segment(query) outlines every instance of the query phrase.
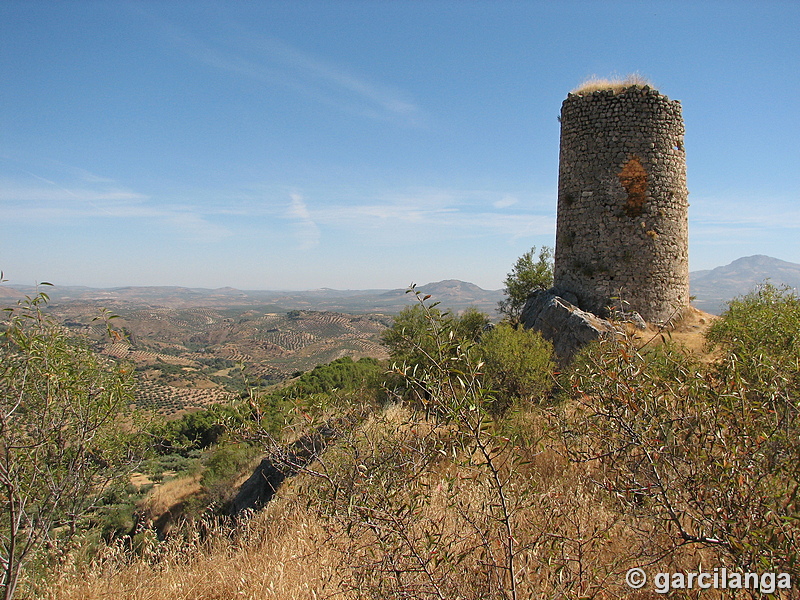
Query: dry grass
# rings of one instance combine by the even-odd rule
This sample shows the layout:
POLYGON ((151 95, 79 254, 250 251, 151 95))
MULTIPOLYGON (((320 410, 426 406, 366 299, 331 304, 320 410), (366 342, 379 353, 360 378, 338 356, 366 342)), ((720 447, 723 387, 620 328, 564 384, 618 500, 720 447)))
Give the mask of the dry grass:
POLYGON ((626 323, 625 331, 636 343, 640 347, 644 345, 655 346, 665 341, 670 341, 682 347, 702 362, 707 363, 715 362, 721 357, 719 349, 709 351, 706 342, 706 333, 711 326, 719 317, 690 306, 685 309, 677 320, 668 327, 661 328, 650 323, 645 331, 638 329, 631 324, 626 323))
MULTIPOLYGON (((153 540, 141 548, 139 557, 129 560, 121 548, 108 548, 104 558, 88 570, 66 567, 44 596, 46 600, 215 600, 317 599, 338 592, 336 571, 340 557, 333 546, 329 544, 327 531, 316 518, 295 504, 276 502, 232 535, 223 528, 197 523, 185 536, 160 545, 153 540)), ((348 599, 348 595, 338 594, 337 598, 348 599)))
POLYGON ((200 481, 201 473, 169 480, 161 484, 156 484, 151 492, 144 500, 139 508, 146 520, 155 521, 178 505, 200 492, 202 488, 200 481))
MULTIPOLYGON (((437 431, 417 415, 396 408, 379 418, 369 419, 358 431, 354 444, 325 454, 329 463, 339 460, 338 473, 332 464, 313 467, 334 477, 353 475, 349 493, 336 497, 316 492, 327 484, 308 472, 289 480, 275 500, 248 522, 235 528, 196 521, 160 544, 151 536, 135 541, 133 554, 120 545, 109 547, 89 567, 67 559, 43 597, 47 600, 166 600, 419 598, 499 599, 505 582, 502 528, 496 518, 496 495, 484 465, 463 455, 443 454, 413 478, 410 469, 380 468, 383 459, 402 460, 430 444, 437 431), (348 455, 358 462, 346 464, 348 455)), ((540 444, 505 449, 497 456, 512 504, 519 598, 547 597, 644 598, 624 587, 624 571, 653 555, 663 541, 615 503, 591 481, 598 478, 592 466, 567 462, 556 445, 540 444), (522 456, 522 462, 511 462, 512 455, 522 456)), ((177 480, 164 485, 149 507, 156 513, 185 498, 194 482, 177 480)), ((538 432, 550 429, 548 416, 535 408, 518 418, 538 432)), ((670 565, 697 565, 698 556, 675 554, 670 565)))
POLYGON ((631 87, 654 87, 645 77, 638 73, 632 73, 623 78, 622 77, 602 78, 594 75, 589 78, 571 92, 572 94, 581 95, 587 95, 597 91, 612 91, 615 93, 619 93, 631 87))

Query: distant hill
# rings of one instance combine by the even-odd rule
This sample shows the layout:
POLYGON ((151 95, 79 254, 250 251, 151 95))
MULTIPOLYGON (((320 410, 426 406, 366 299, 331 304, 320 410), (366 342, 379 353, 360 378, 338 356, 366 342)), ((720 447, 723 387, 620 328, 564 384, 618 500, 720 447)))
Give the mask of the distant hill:
POLYGON ((474 284, 458 280, 444 280, 439 282, 426 284, 418 289, 426 294, 431 294, 438 297, 460 298, 465 301, 476 300, 480 301, 493 300, 497 295, 499 291, 487 291, 474 284))
MULTIPOLYGON (((406 289, 338 290, 328 288, 302 291, 278 291, 238 290, 230 287, 215 289, 156 286, 105 288, 93 288, 65 286, 41 287, 51 297, 51 304, 83 302, 101 305, 111 310, 134 307, 201 308, 259 307, 274 312, 297 310, 330 311, 354 314, 374 313, 395 314, 415 301, 413 295, 406 293, 406 289)), ((471 283, 455 280, 445 280, 416 287, 425 294, 429 294, 445 308, 458 311, 472 306, 495 317, 497 304, 503 297, 502 290, 485 290, 471 283)), ((10 303, 37 292, 36 286, 0 285, 0 302, 10 303)))
MULTIPOLYGON (((332 311, 353 314, 395 314, 415 301, 413 295, 406 293, 406 288, 357 290, 320 289, 301 291, 276 291, 240 290, 229 287, 214 289, 161 286, 149 287, 89 288, 85 287, 56 286, 41 288, 51 296, 51 303, 87 302, 104 306, 112 311, 116 307, 147 306, 173 308, 201 308, 260 307, 266 311, 277 312, 293 310, 332 311)), ((690 292, 695 298, 693 306, 713 314, 720 314, 730 299, 747 293, 766 280, 776 285, 784 284, 800 290, 800 264, 793 263, 762 255, 739 258, 725 266, 690 273, 690 292)), ((496 304, 503 298, 502 290, 485 290, 472 283, 452 279, 417 286, 418 291, 432 296, 432 300, 440 302, 442 308, 460 311, 469 307, 474 307, 497 318, 496 304)), ((0 303, 8 304, 37 292, 36 287, 5 284, 0 286, 0 303)))
MULTIPOLYGON (((502 290, 485 290, 474 284, 458 280, 444 280, 415 287, 415 289, 425 295, 431 294, 431 301, 440 302, 442 307, 458 311, 469 307, 473 307, 488 313, 492 316, 496 315, 495 310, 499 301, 503 298, 502 290)), ((388 291, 382 294, 383 298, 401 301, 401 306, 407 306, 409 302, 414 300, 414 295, 406 293, 406 288, 388 291)))
POLYGON ((695 307, 713 314, 719 314, 724 311, 727 302, 732 298, 746 294, 767 280, 774 285, 786 285, 792 288, 800 289, 800 265, 763 255, 755 255, 738 259, 727 265, 708 270, 690 272, 690 293, 697 298, 692 302, 695 307))

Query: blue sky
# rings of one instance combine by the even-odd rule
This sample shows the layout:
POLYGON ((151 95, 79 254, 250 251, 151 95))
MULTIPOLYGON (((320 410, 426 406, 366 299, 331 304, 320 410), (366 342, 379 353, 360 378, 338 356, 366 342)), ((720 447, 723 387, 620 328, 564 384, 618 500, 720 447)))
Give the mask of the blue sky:
POLYGON ((326 2, 60 2, 4 0, 0 4, 0 267, 11 282, 93 286, 168 285, 253 289, 394 288, 452 277, 496 290, 518 256, 531 247, 554 244, 560 106, 567 93, 589 77, 639 72, 683 106, 690 196, 690 269, 709 269, 755 253, 800 263, 800 2, 465 2, 416 1, 326 2))

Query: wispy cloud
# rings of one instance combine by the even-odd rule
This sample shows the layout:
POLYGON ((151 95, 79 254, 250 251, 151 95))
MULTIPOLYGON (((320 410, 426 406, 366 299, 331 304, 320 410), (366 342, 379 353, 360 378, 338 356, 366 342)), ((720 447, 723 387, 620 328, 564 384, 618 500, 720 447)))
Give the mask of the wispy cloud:
POLYGON ((736 232, 756 229, 800 229, 800 211, 798 199, 782 198, 733 198, 700 197, 692 199, 692 205, 689 210, 690 226, 707 230, 722 230, 734 236, 736 232))
POLYGON ((495 208, 500 209, 507 208, 514 205, 518 203, 518 198, 508 195, 504 195, 501 199, 497 200, 492 203, 495 208))
POLYGON ((319 228, 311 216, 303 198, 300 194, 292 193, 290 196, 291 201, 287 212, 288 218, 292 221, 294 233, 298 242, 299 249, 304 250, 309 250, 319 245, 321 235, 319 228))
POLYGON ((35 168, 9 176, 0 172, 0 211, 6 220, 28 223, 86 223, 89 227, 94 220, 125 220, 129 226, 156 226, 170 230, 177 237, 192 241, 216 242, 235 235, 250 236, 258 228, 268 230, 280 223, 285 224, 272 232, 279 235, 288 231, 299 250, 313 250, 334 240, 388 247, 428 240, 433 241, 482 239, 493 236, 512 240, 554 234, 555 216, 548 194, 537 198, 494 191, 427 188, 396 191, 294 190, 272 185, 220 191, 197 190, 184 193, 181 198, 151 197, 103 176, 61 165, 58 174, 35 168), (322 234, 331 231, 329 239, 322 234))
POLYGON ((412 123, 418 122, 422 115, 422 110, 398 89, 367 80, 352 73, 345 67, 306 53, 274 39, 263 38, 254 42, 254 46, 263 50, 269 56, 289 69, 300 80, 307 79, 328 88, 337 88, 359 98, 368 105, 372 105, 372 116, 379 118, 383 115, 391 115, 405 119, 412 123))
POLYGON ((210 220, 207 215, 202 215, 190 209, 184 210, 174 210, 166 211, 158 217, 169 225, 174 227, 188 237, 195 241, 215 242, 229 237, 234 234, 227 228, 210 220))
POLYGON ((448 239, 480 238, 489 235, 501 235, 513 240, 524 237, 553 234, 555 227, 555 214, 518 207, 514 212, 506 209, 512 205, 503 201, 510 196, 486 192, 442 190, 426 190, 417 192, 390 194, 360 203, 328 203, 308 213, 315 225, 334 228, 360 236, 372 234, 378 242, 395 243, 400 239, 419 239, 425 237, 434 237, 439 240, 448 239), (497 203, 501 204, 501 209, 494 208, 497 203))
POLYGON ((216 39, 196 35, 186 28, 150 15, 165 37, 187 56, 209 67, 261 82, 294 90, 323 103, 334 106, 340 110, 378 120, 394 120, 414 127, 425 121, 424 111, 404 92, 396 87, 375 81, 356 73, 352 68, 304 51, 275 38, 246 31, 240 26, 234 27, 235 31, 225 34, 218 30, 216 39))
POLYGON ((108 178, 81 171, 77 180, 62 173, 67 180, 44 177, 27 170, 18 169, 25 177, 7 177, 0 179, 0 210, 7 221, 29 222, 71 222, 95 219, 130 219, 149 220, 174 230, 176 234, 195 241, 217 241, 233 234, 227 228, 210 220, 213 215, 197 206, 182 204, 159 204, 148 196, 129 189, 108 178))

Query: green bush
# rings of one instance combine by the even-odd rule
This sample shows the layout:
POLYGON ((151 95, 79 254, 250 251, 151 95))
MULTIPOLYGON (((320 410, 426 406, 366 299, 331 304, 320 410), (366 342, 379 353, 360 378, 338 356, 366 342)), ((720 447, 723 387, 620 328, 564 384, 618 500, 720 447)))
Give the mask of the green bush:
POLYGON ((467 309, 453 321, 453 328, 456 336, 465 341, 474 342, 478 342, 483 336, 490 324, 488 315, 472 307, 467 309))
POLYGON ((234 483, 258 454, 259 450, 248 444, 226 441, 212 448, 209 456, 205 461, 206 469, 203 474, 201 480, 205 495, 205 504, 216 509, 224 509, 227 502, 231 500, 235 490, 234 483))
MULTIPOLYGON (((435 352, 436 342, 428 326, 428 320, 422 305, 416 304, 402 310, 395 318, 392 326, 384 331, 381 336, 381 341, 388 349, 394 362, 410 364, 429 364, 431 355, 435 352)), ((450 318, 443 314, 433 305, 429 310, 431 315, 438 319, 450 318)))
POLYGON ((553 385, 552 373, 554 368, 552 349, 552 344, 546 340, 537 332, 502 323, 482 336, 479 349, 485 363, 486 382, 495 392, 497 399, 493 410, 501 411, 517 400, 539 400, 548 394, 553 385))
POLYGON ((348 391, 363 387, 376 387, 378 381, 383 370, 378 361, 372 358, 363 358, 355 362, 349 357, 344 357, 327 364, 318 366, 311 371, 303 374, 290 386, 291 390, 301 395, 327 393, 339 390, 348 391))
MULTIPOLYGON (((484 321, 473 311, 460 321, 426 303, 428 297, 416 292, 418 304, 406 314, 390 335, 396 346, 392 370, 406 389, 405 397, 426 416, 426 422, 440 433, 408 453, 424 463, 410 470, 413 476, 392 478, 402 486, 407 480, 413 484, 426 479, 419 467, 445 457, 461 458, 471 486, 482 489, 485 500, 469 509, 455 500, 448 506, 467 518, 464 525, 477 532, 483 544, 456 553, 450 548, 458 544, 461 536, 441 526, 441 519, 422 523, 422 533, 417 526, 418 516, 433 496, 430 489, 405 497, 384 493, 396 486, 386 481, 372 489, 377 493, 371 498, 370 493, 358 499, 358 506, 370 517, 365 520, 385 553, 391 556, 413 557, 413 561, 394 563, 398 582, 409 573, 423 573, 431 588, 430 597, 450 597, 445 591, 451 578, 446 575, 448 569, 460 569, 470 558, 477 559, 476 571, 487 584, 480 597, 489 597, 489 590, 503 590, 503 597, 517 598, 520 565, 515 516, 523 504, 520 497, 510 493, 515 487, 513 479, 522 463, 511 449, 515 441, 498 433, 493 413, 497 403, 497 395, 487 384, 481 339, 489 338, 488 352, 497 366, 510 359, 499 351, 505 328, 492 341, 492 334, 483 332, 484 321), (433 557, 430 562, 420 557, 433 557)), ((403 455, 414 445, 404 445, 386 454, 384 465, 399 460, 393 467, 411 466, 403 455)), ((417 589, 409 576, 407 584, 397 584, 402 596, 416 597, 417 589)), ((369 465, 364 472, 380 478, 380 469, 369 465)))
POLYGON ((247 418, 247 409, 243 406, 233 406, 218 404, 207 409, 185 414, 179 419, 168 421, 161 421, 154 424, 152 433, 158 440, 155 446, 158 453, 164 455, 176 453, 188 454, 193 450, 204 449, 216 443, 227 430, 239 424, 247 418))
POLYGON ((393 363, 419 368, 430 367, 445 337, 458 338, 459 341, 473 345, 480 339, 490 321, 487 315, 473 308, 467 309, 461 317, 454 316, 449 312, 442 312, 437 307, 438 303, 427 305, 418 303, 401 311, 395 319, 393 325, 382 333, 382 343, 389 349, 393 363))
POLYGON ((779 390, 796 400, 800 385, 800 298, 791 290, 766 284, 754 292, 731 301, 721 319, 712 324, 707 335, 708 344, 722 349, 726 356, 725 371, 728 376, 735 374, 746 382, 751 393, 758 392, 761 396, 770 395, 779 390))

